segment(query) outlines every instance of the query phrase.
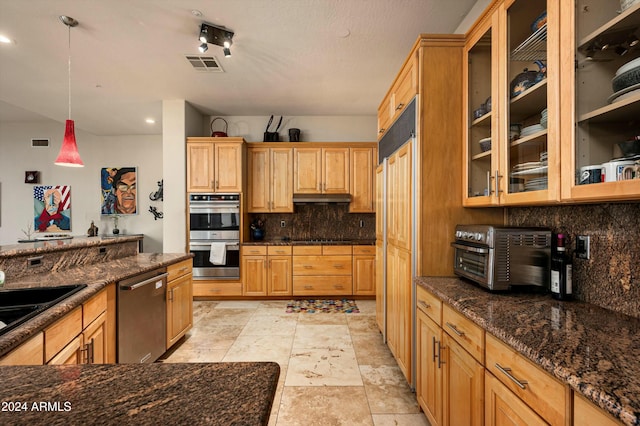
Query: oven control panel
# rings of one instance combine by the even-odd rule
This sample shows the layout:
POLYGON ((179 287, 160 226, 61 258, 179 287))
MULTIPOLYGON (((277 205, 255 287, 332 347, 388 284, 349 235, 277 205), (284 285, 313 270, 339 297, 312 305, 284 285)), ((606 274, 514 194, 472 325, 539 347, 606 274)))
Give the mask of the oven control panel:
POLYGON ((239 201, 239 194, 190 194, 190 201, 195 202, 202 202, 223 201, 239 201))

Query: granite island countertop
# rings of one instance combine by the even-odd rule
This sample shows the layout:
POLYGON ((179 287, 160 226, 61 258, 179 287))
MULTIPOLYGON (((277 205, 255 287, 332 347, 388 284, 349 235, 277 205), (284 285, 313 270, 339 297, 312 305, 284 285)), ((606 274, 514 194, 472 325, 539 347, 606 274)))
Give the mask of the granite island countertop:
POLYGON ((7 425, 29 424, 68 425, 106 424, 121 425, 127 424, 146 425, 169 424, 210 425, 267 425, 280 373, 279 364, 272 362, 239 362, 235 363, 139 364, 56 366, 0 366, 0 424, 7 425))
POLYGON ((5 334, 0 336, 0 357, 48 326, 96 294, 109 283, 115 282, 149 271, 182 261, 193 257, 191 253, 177 254, 140 253, 136 255, 112 260, 108 262, 85 265, 57 271, 47 272, 25 276, 13 279, 8 278, 3 289, 55 286, 77 284, 87 284, 86 288, 73 295, 5 334))
POLYGON ((265 240, 241 242, 241 245, 246 246, 262 246, 266 245, 277 246, 297 246, 320 245, 375 245, 375 239, 355 240, 293 240, 273 239, 271 240, 267 239, 265 240))
POLYGON ((582 302, 558 302, 549 295, 522 293, 491 293, 467 281, 455 278, 431 277, 415 277, 415 283, 434 294, 490 333, 509 345, 521 354, 627 425, 640 425, 640 320, 582 302))

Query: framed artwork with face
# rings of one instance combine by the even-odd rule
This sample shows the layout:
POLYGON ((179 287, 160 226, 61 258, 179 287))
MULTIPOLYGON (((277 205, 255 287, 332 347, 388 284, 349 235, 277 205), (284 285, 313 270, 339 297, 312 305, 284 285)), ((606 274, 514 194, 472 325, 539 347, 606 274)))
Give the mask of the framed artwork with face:
POLYGON ((101 215, 111 215, 115 214, 122 215, 133 215, 137 214, 137 192, 136 188, 137 180, 137 167, 110 167, 101 169, 101 215))
POLYGON ((39 186, 34 186, 34 229, 36 233, 70 231, 71 229, 71 191, 70 186, 39 186))

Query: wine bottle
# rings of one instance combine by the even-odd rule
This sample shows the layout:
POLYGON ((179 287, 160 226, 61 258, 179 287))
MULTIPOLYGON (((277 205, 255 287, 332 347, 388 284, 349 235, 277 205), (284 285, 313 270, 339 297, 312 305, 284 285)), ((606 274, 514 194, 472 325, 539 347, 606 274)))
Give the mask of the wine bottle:
POLYGON ((556 247, 551 259, 551 279, 550 281, 552 297, 559 300, 569 300, 572 296, 572 263, 570 257, 567 255, 565 245, 565 234, 558 234, 557 237, 556 247))

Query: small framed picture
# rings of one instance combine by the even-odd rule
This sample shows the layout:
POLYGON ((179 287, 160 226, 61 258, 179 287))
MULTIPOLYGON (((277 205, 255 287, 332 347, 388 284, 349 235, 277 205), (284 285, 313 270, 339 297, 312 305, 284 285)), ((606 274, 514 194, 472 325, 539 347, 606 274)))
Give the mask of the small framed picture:
POLYGON ((36 184, 40 183, 39 180, 40 178, 39 171, 25 171, 25 183, 36 184))

